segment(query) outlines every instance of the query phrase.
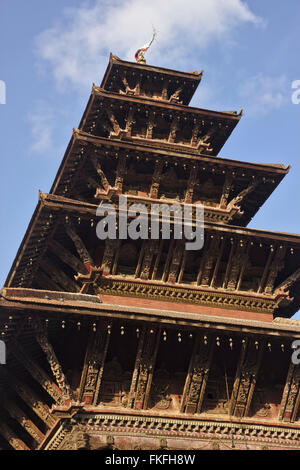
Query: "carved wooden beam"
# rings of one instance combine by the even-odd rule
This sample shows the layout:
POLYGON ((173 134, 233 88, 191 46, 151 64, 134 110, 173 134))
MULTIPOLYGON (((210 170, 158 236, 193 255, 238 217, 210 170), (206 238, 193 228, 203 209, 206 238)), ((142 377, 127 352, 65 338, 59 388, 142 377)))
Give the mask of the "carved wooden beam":
POLYGON ((181 240, 177 240, 175 246, 173 253, 172 259, 170 265, 168 277, 168 282, 175 283, 177 280, 177 278, 181 263, 184 251, 184 244, 181 240))
POLYGON ((235 246, 235 250, 233 256, 230 268, 228 275, 228 281, 226 287, 230 290, 237 290, 237 285, 241 283, 241 275, 243 266, 247 263, 250 245, 246 240, 239 240, 235 246))
POLYGON ((292 274, 276 288, 276 290, 285 292, 296 282, 300 279, 300 269, 297 270, 297 271, 292 274))
POLYGON ((141 268, 144 255, 144 253, 146 249, 146 240, 143 240, 139 255, 135 272, 135 278, 137 278, 139 277, 141 268))
POLYGON ((250 340, 244 340, 233 388, 230 404, 230 415, 240 418, 247 417, 248 415, 253 395, 256 384, 257 376, 261 363, 263 351, 263 344, 260 342, 248 339, 250 340))
POLYGON ((160 262, 162 252, 164 241, 165 240, 160 240, 159 245, 159 247, 156 256, 154 265, 151 279, 153 280, 156 279, 157 272, 160 262))
POLYGON ((134 108, 132 107, 130 107, 128 113, 126 121, 126 132, 127 136, 131 136, 133 124, 135 123, 134 116, 134 108))
POLYGON ((227 208, 230 209, 235 206, 240 207, 241 207, 242 204, 247 195, 248 195, 255 190, 259 183, 260 182, 256 181, 252 183, 251 183, 247 188, 242 191, 234 198, 227 204, 227 208))
POLYGON ((198 334, 195 341, 194 347, 184 388, 181 406, 181 412, 189 414, 200 413, 202 406, 210 368, 215 344, 214 337, 210 336, 205 336, 198 334))
POLYGON ((128 404, 128 408, 132 408, 138 410, 147 409, 148 401, 152 382, 153 374, 160 338, 161 328, 156 327, 150 328, 146 327, 142 330, 139 342, 136 360, 129 396, 128 404))
POLYGON ((182 282, 182 280, 185 268, 187 255, 187 251, 185 249, 184 251, 181 264, 179 273, 177 282, 180 283, 182 282))
POLYGON ((267 279, 266 283, 264 287, 264 292, 267 294, 272 294, 273 292, 276 279, 280 271, 283 269, 286 252, 286 247, 281 246, 279 247, 278 247, 273 259, 267 279))
POLYGON ((179 128, 180 115, 175 115, 171 123, 168 140, 169 143, 175 143, 176 135, 179 128))
POLYGON ((13 349, 12 347, 12 352, 18 360, 26 369, 37 383, 47 392, 49 396, 53 398, 57 404, 62 405, 64 402, 63 395, 58 387, 50 378, 42 368, 34 361, 30 358, 23 348, 19 344, 15 343, 13 349))
POLYGON ((293 422, 297 420, 300 402, 300 366, 291 363, 289 369, 287 378, 282 398, 279 414, 279 419, 285 421, 289 422, 293 422))
POLYGON ((45 332, 41 329, 36 333, 36 338, 38 343, 45 354, 50 367, 54 377, 55 377, 57 384, 62 393, 63 398, 66 400, 71 400, 71 390, 60 363, 58 360, 53 348, 48 339, 45 332))
POLYGON ((194 125, 192 131, 190 143, 190 145, 194 147, 196 146, 198 142, 198 138, 200 126, 200 124, 199 120, 195 119, 194 120, 194 125))
POLYGON ((214 288, 215 286, 215 284, 219 270, 219 269, 223 254, 224 251, 225 241, 224 237, 221 237, 221 241, 220 245, 218 249, 218 257, 214 268, 212 277, 210 285, 210 287, 214 288))
POLYGON ((147 127, 146 136, 147 139, 152 139, 153 134, 153 130, 155 126, 156 128, 155 119, 155 112, 151 112, 148 119, 148 123, 147 127))
POLYGON ((182 101, 180 101, 180 95, 183 89, 184 88, 180 87, 170 96, 169 101, 171 103, 183 104, 182 103, 182 101))
POLYGON ((193 165, 191 169, 189 179, 187 184, 187 188, 185 198, 185 203, 192 204, 193 200, 194 187, 196 183, 197 179, 198 170, 197 166, 193 165))
POLYGON ((168 79, 164 79, 162 82, 162 92, 161 96, 162 100, 168 100, 168 89, 169 81, 168 79))
POLYGON ((57 256, 67 265, 76 272, 86 273, 87 271, 86 267, 85 266, 82 261, 72 254, 71 252, 58 242, 52 239, 50 239, 48 243, 48 246, 51 252, 57 256))
POLYGON ((142 263, 141 268, 140 278, 145 280, 149 278, 152 264, 152 262, 154 255, 158 253, 159 247, 159 240, 150 240, 150 241, 146 243, 145 249, 143 250, 144 254, 142 263))
POLYGON ((88 270, 90 266, 94 265, 94 263, 85 245, 80 237, 76 232, 73 226, 70 221, 69 222, 65 224, 66 233, 70 238, 73 242, 80 258, 85 266, 86 266, 88 270))
POLYGON ((118 135, 121 129, 119 124, 111 108, 106 108, 106 110, 110 123, 111 126, 113 130, 111 133, 111 135, 118 135))
POLYGON ((234 254, 236 247, 236 240, 235 240, 232 238, 230 238, 231 247, 230 250, 229 257, 227 263, 226 269, 222 286, 223 289, 225 289, 227 285, 229 277, 229 275, 234 254))
POLYGON ((108 322, 104 321, 98 321, 96 332, 92 329, 91 329, 85 358, 80 387, 80 401, 82 401, 89 405, 97 405, 98 399, 106 356, 110 338, 110 331, 108 322))
POLYGON ((10 445, 16 450, 26 450, 26 451, 30 450, 28 446, 13 432, 7 424, 0 420, 0 432, 10 445))
POLYGON ((231 190, 233 185, 234 177, 232 174, 226 174, 225 181, 223 187, 222 194, 220 202, 220 207, 222 208, 226 208, 231 190))
POLYGON ((91 158, 91 161, 100 179, 101 184, 104 189, 105 190, 109 189, 110 185, 107 179, 105 174, 102 169, 101 165, 99 161, 95 155, 94 154, 91 158))
POLYGON ((115 184, 114 185, 121 194, 123 187, 124 178, 126 171, 126 159, 125 155, 123 155, 119 158, 118 163, 116 174, 115 184))
POLYGON ((106 239, 105 242, 105 249, 102 261, 101 268, 103 272, 103 275, 108 275, 112 273, 112 271, 114 263, 114 259, 116 255, 120 242, 119 240, 112 240, 106 239))
POLYGON ((1 392, 1 400, 2 404, 12 418, 16 420, 28 433, 36 442, 38 444, 42 442, 45 436, 32 421, 33 420, 29 419, 25 412, 18 407, 15 403, 10 400, 1 392))
POLYGON ((49 408, 32 389, 18 379, 17 379, 15 375, 9 374, 9 384, 22 399, 34 412, 46 425, 50 428, 55 424, 56 420, 53 416, 51 416, 49 408))
POLYGON ((152 179, 152 184, 150 190, 150 195, 149 193, 150 198, 152 198, 157 199, 158 197, 159 186, 161 179, 162 172, 164 164, 162 157, 161 159, 157 160, 156 159, 154 171, 152 179))
POLYGON ((257 293, 261 293, 263 290, 270 268, 271 262, 273 258, 274 254, 274 248, 275 247, 271 246, 267 261, 264 267, 263 273, 258 286, 257 293))
POLYGON ((172 258, 175 241, 173 238, 170 242, 169 247, 168 254, 165 263, 163 271, 162 280, 164 283, 167 279, 170 263, 172 258))
POLYGON ((220 242, 220 237, 217 235, 213 235, 210 239, 209 247, 205 251, 203 255, 201 276, 197 279, 198 285, 205 286, 210 286, 213 274, 214 267, 217 260, 217 256, 219 252, 220 242))

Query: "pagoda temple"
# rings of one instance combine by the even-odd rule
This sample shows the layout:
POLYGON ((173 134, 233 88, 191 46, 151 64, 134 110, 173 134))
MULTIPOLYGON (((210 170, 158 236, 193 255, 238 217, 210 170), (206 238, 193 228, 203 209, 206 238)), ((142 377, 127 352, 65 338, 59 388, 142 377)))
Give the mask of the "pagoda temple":
POLYGON ((300 323, 290 318, 300 309, 300 235, 247 228, 248 224, 290 170, 285 165, 252 163, 220 157, 219 153, 241 118, 242 112, 208 110, 188 106, 202 78, 202 72, 187 73, 122 60, 111 54, 101 86, 93 85, 90 98, 78 128, 74 130, 52 187, 48 194, 40 192, 37 206, 0 295, 0 338, 6 349, 6 364, 0 365, 0 449, 16 450, 178 449, 183 450, 219 449, 300 449, 300 367, 291 361, 293 341, 300 339, 300 323), (204 206, 204 247, 199 251, 186 250, 184 240, 98 239, 96 232, 98 205, 108 202, 118 208, 119 195, 126 195, 128 204, 153 204, 204 206))

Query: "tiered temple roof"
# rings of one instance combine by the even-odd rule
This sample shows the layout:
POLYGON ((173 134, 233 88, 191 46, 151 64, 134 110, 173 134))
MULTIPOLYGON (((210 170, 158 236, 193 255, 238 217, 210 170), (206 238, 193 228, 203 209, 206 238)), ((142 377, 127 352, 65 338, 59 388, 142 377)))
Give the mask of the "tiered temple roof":
POLYGON ((299 446, 300 369, 291 362, 291 342, 300 338, 300 325, 289 318, 300 308, 300 235, 246 228, 250 221, 289 171, 284 165, 251 163, 220 157, 219 153, 242 116, 242 112, 205 110, 188 106, 204 73, 187 73, 123 61, 111 55, 101 86, 93 86, 90 98, 78 128, 74 131, 49 194, 40 192, 37 206, 1 293, 0 302, 0 333, 7 346, 7 365, 0 366, 0 447, 17 449, 128 448, 204 448, 211 445, 246 447, 294 448, 299 446), (111 202, 118 212, 118 197, 127 195, 128 206, 136 202, 192 205, 194 212, 199 204, 204 205, 205 239, 203 250, 186 252, 184 240, 99 240, 96 235, 96 210, 101 202, 111 202))

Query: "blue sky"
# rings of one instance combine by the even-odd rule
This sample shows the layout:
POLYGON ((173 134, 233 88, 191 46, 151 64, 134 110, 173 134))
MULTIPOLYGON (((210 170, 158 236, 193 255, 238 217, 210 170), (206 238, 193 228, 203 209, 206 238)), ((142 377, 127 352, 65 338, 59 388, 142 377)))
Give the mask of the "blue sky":
POLYGON ((269 0, 174 0, 169 2, 158 0, 93 0, 89 1, 75 0, 0 0, 0 44, 1 49, 0 78, 6 85, 6 105, 0 104, 1 165, 0 182, 1 203, 0 258, 0 284, 4 282, 38 199, 38 190, 49 191, 73 128, 78 126, 93 83, 100 84, 110 51, 126 60, 134 60, 134 51, 150 39, 153 23, 160 33, 146 57, 148 64, 189 71, 205 69, 204 78, 191 104, 200 107, 222 110, 244 110, 244 116, 219 156, 245 161, 291 164, 292 170, 251 223, 250 227, 296 233, 300 233, 299 209, 300 195, 300 106, 292 103, 292 82, 300 79, 299 54, 300 1, 276 2, 269 0))

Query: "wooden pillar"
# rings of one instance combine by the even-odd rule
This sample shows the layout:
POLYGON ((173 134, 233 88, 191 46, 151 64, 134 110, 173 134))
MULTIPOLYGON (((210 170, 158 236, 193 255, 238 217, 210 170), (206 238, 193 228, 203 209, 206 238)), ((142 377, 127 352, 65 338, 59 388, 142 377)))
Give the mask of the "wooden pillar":
POLYGON ((213 336, 206 336, 202 334, 198 334, 195 341, 194 347, 184 388, 181 406, 181 412, 189 414, 200 413, 202 406, 210 368, 212 360, 215 343, 213 336))
POLYGON ((82 401, 89 405, 97 405, 105 361, 110 338, 109 322, 100 320, 97 325, 96 332, 91 329, 84 364, 80 387, 80 401, 82 401))
POLYGON ((139 342, 136 360, 130 391, 128 403, 128 408, 132 408, 138 410, 147 409, 155 363, 160 340, 161 328, 159 327, 145 327, 142 332, 139 342))
POLYGON ((256 383, 257 377, 261 362, 263 350, 263 344, 257 341, 248 339, 250 340, 244 340, 241 353, 233 388, 230 404, 230 415, 240 418, 247 417, 248 415, 256 383))

